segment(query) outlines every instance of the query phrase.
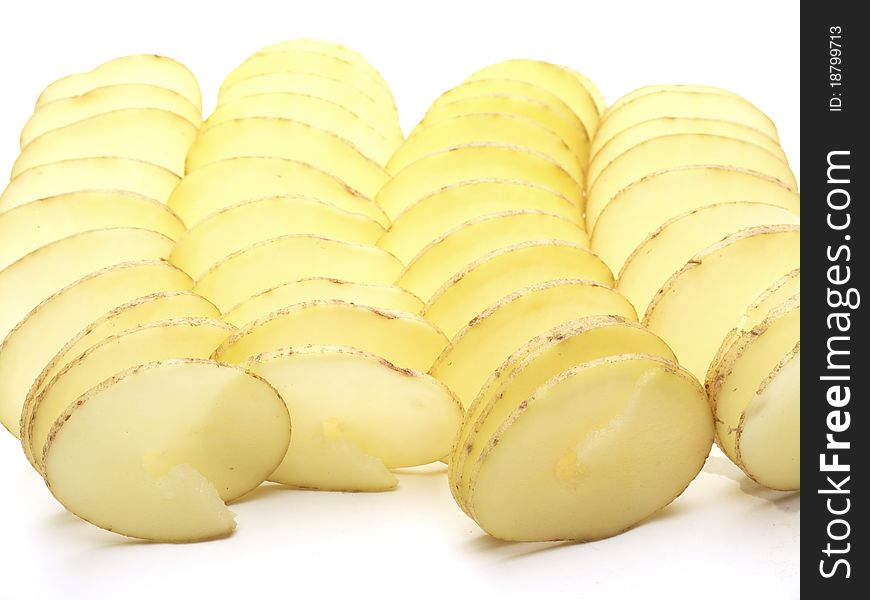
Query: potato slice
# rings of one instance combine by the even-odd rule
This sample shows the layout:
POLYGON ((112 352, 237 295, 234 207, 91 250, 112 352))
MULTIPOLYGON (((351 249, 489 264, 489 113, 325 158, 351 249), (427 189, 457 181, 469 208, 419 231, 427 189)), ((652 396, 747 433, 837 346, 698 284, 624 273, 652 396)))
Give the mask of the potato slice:
POLYGON ((55 81, 44 90, 37 100, 37 107, 59 99, 82 95, 101 87, 124 84, 147 84, 166 88, 174 91, 185 97, 197 108, 201 110, 201 94, 196 78, 187 67, 170 58, 151 54, 142 54, 121 57, 105 62, 89 72, 74 74, 55 81))
MULTIPOLYGON (((41 462, 44 444, 55 421, 75 400, 96 385, 120 372, 147 362, 173 358, 198 358, 207 359, 222 342, 234 332, 235 328, 218 320, 205 318, 180 318, 166 321, 153 322, 125 331, 102 340, 73 359, 50 380, 45 385, 43 391, 33 398, 27 426, 30 430, 27 438, 31 446, 31 454, 41 462)), ((42 470, 42 463, 38 462, 37 466, 42 470)))
POLYGON ((201 109, 190 102, 187 98, 167 88, 144 84, 122 84, 96 88, 82 95, 61 99, 39 106, 23 128, 20 140, 21 149, 25 147, 34 139, 48 132, 106 112, 123 109, 139 109, 154 108, 169 111, 185 119, 198 129, 202 123, 201 109))
POLYGON ((311 235, 287 235, 253 244, 228 256, 216 264, 197 280, 193 290, 215 303, 222 312, 226 312, 244 300, 279 285, 308 277, 319 276, 353 280, 361 283, 392 284, 404 267, 394 256, 374 246, 340 241, 311 235))
POLYGON ((99 316, 131 299, 159 291, 189 289, 191 282, 186 274, 164 261, 139 261, 113 265, 91 274, 65 287, 42 302, 8 333, 0 346, 0 422, 18 438, 19 423, 25 398, 36 377, 71 337, 99 316))
POLYGON ((43 246, 19 259, 0 272, 0 289, 5 291, 0 297, 0 341, 6 336, 12 328, 43 300, 61 288, 92 272, 111 265, 138 259, 160 259, 168 257, 173 244, 172 239, 150 230, 131 228, 112 228, 88 231, 71 235, 43 246), (4 293, 13 289, 16 293, 4 293))
POLYGON ((351 281, 319 277, 311 277, 280 285, 251 297, 225 313, 222 318, 229 323, 241 327, 266 316, 273 312, 294 305, 319 300, 339 300, 355 304, 360 304, 380 309, 419 313, 423 305, 420 299, 407 290, 393 285, 365 284, 351 281))
POLYGON ((622 354, 645 354, 675 360, 673 353, 662 340, 636 323, 614 316, 596 316, 581 318, 556 327, 529 341, 504 361, 489 377, 480 392, 469 406, 449 462, 448 477, 454 497, 461 504, 467 495, 467 478, 481 451, 502 424, 521 403, 533 394, 538 387, 559 374, 579 364, 605 357, 622 354))
POLYGON ((697 255, 682 269, 671 277, 658 292, 648 307, 643 323, 665 340, 672 348, 683 366, 700 378, 704 377, 721 341, 749 304, 773 281, 800 266, 800 228, 794 225, 753 227, 736 233, 697 255))
POLYGON ((292 195, 284 195, 245 201, 222 209, 205 218, 189 229, 178 239, 169 260, 183 269, 195 279, 200 277, 210 268, 222 259, 253 244, 286 234, 309 234, 352 242, 374 244, 385 231, 381 225, 366 215, 350 212, 314 198, 292 195))
POLYGON ((624 95, 607 108, 607 111, 603 113, 602 119, 606 119, 610 112, 614 112, 623 105, 640 97, 659 92, 703 93, 712 94, 717 94, 738 97, 737 95, 724 89, 713 86, 698 85, 690 84, 653 84, 638 88, 624 95))
POLYGON ((670 220, 648 236, 635 250, 625 263, 618 279, 617 289, 631 301, 639 314, 644 314, 650 302, 656 293, 672 274, 677 272, 697 254, 735 232, 747 228, 766 225, 799 224, 800 218, 793 213, 779 206, 748 202, 732 202, 705 206, 670 220))
POLYGON ((159 541, 193 541, 227 535, 234 527, 232 515, 220 502, 234 499, 257 487, 282 458, 290 440, 290 422, 285 405, 273 388, 261 379, 238 368, 202 360, 174 359, 138 366, 107 380, 78 399, 61 417, 50 435, 45 452, 46 480, 53 495, 74 514, 102 528, 128 536, 159 541))
POLYGON ((158 109, 124 109, 104 113, 48 132, 30 142, 22 151, 12 167, 12 179, 25 170, 54 162, 71 159, 112 156, 142 160, 165 168, 180 176, 184 174, 184 164, 186 153, 196 137, 197 128, 183 118, 173 113, 158 109))
POLYGON ((410 290, 422 298, 427 299, 446 281, 469 265, 496 250, 512 245, 534 241, 559 241, 573 244, 586 249, 588 239, 584 231, 575 224, 559 216, 526 210, 497 213, 482 216, 461 224, 430 242, 411 260, 397 281, 398 285, 410 290))
POLYGON ((272 44, 260 50, 257 54, 266 54, 275 52, 302 51, 328 55, 353 64, 358 67, 369 71, 372 76, 381 81, 386 86, 386 82, 381 75, 367 59, 358 52, 335 42, 316 39, 298 38, 272 44))
POLYGON ((225 122, 203 131, 197 138, 187 156, 187 171, 191 172, 210 164, 224 160, 249 156, 263 156, 302 161, 315 167, 333 172, 340 180, 369 197, 373 197, 390 176, 378 163, 367 158, 350 142, 328 131, 301 122, 284 119, 252 117, 225 122))
POLYGON ((646 176, 666 168, 688 165, 718 165, 754 169, 781 182, 788 188, 796 191, 797 185, 793 174, 787 165, 764 149, 753 144, 732 138, 702 134, 675 134, 648 140, 633 147, 611 162, 602 172, 588 191, 586 201, 587 229, 593 230, 599 215, 606 205, 623 189, 646 176))
POLYGON ((385 227, 390 223, 379 207, 368 198, 351 189, 335 176, 310 165, 296 161, 274 158, 244 157, 217 162, 201 168, 185 177, 176 187, 169 198, 168 204, 190 228, 212 213, 244 201, 280 195, 301 195, 313 197, 348 211, 360 213, 370 217, 385 227))
POLYGON ((223 344, 215 353, 214 358, 221 361, 239 364, 256 355, 286 347, 316 344, 348 346, 372 353, 384 358, 398 367, 426 372, 448 342, 441 331, 417 315, 400 311, 380 309, 337 300, 318 300, 285 307, 247 325, 223 344))
POLYGON ((485 178, 497 179, 502 178, 536 183, 552 189, 572 201, 579 207, 582 201, 582 190, 571 176, 550 158, 527 149, 503 145, 487 144, 466 144, 428 155, 407 166, 382 187, 375 198, 380 207, 391 219, 425 196, 443 188, 460 182, 485 178))
POLYGON ((421 314, 440 328, 451 338, 487 308, 519 289, 560 279, 582 279, 611 286, 613 280, 608 268, 593 253, 575 244, 550 240, 539 240, 509 246, 492 252, 465 267, 447 280, 428 300, 421 314))
POLYGON ((448 453, 462 416, 458 401, 443 384, 425 373, 397 367, 379 356, 348 347, 336 346, 288 347, 260 355, 245 363, 245 368, 269 381, 278 390, 293 416, 293 437, 284 462, 270 475, 269 480, 292 486, 334 490, 371 491, 393 488, 396 482, 384 469, 425 464, 438 460, 448 453))
POLYGON ((512 541, 589 540, 612 536, 635 525, 678 497, 703 467, 712 443, 712 420, 703 390, 691 375, 675 363, 659 357, 629 354, 603 358, 581 364, 549 380, 518 406, 488 443, 470 476, 467 504, 479 525, 493 537, 512 541))
POLYGON ((4 269, 15 261, 45 245, 65 237, 91 230, 122 227, 148 229, 175 240, 183 233, 184 226, 174 213, 163 204, 152 199, 135 193, 118 191, 87 191, 59 195, 31 202, 0 214, 0 239, 3 243, 0 247, 0 270, 4 269))
POLYGON ((277 118, 301 122, 332 133, 349 141, 366 157, 382 166, 386 164, 398 144, 388 141, 380 132, 348 108, 331 100, 300 93, 272 93, 245 96, 219 106, 208 119, 201 130, 205 131, 224 122, 257 117, 262 118, 277 118))
POLYGON ((427 195, 397 215, 389 229, 378 241, 378 245, 407 263, 433 239, 437 238, 465 222, 475 218, 494 213, 518 210, 540 211, 559 216, 585 228, 585 224, 576 205, 554 191, 534 183, 509 180, 482 179, 457 183, 427 195))
POLYGON ((800 215, 800 196, 780 182, 754 171, 724 167, 694 165, 665 170, 649 175, 621 190, 603 209, 592 232, 591 244, 594 251, 617 273, 621 270, 626 259, 650 232, 676 216, 704 206, 729 202, 756 202, 780 206, 800 215))
POLYGON ((567 66, 562 66, 562 68, 572 74, 588 92, 592 98, 599 115, 603 115, 607 107, 607 103, 602 93, 590 78, 582 73, 567 66))
POLYGON ((634 310, 630 303, 616 291, 599 283, 579 280, 557 280, 522 289, 506 297, 484 311, 457 333, 432 366, 430 373, 446 384, 457 396, 466 408, 476 396, 487 378, 503 361, 519 348, 542 332, 583 316, 614 315, 630 319, 637 319, 634 310))

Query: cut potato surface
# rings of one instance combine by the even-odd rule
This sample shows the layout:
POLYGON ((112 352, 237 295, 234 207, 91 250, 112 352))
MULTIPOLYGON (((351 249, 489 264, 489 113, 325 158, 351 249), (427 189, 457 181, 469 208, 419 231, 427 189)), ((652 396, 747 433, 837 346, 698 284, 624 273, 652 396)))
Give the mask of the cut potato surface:
POLYGON ((457 396, 466 408, 476 396, 487 378, 503 361, 519 348, 542 332, 584 316, 613 315, 635 320, 636 314, 630 303, 616 291, 598 283, 578 280, 558 280, 519 290, 484 311, 457 333, 432 366, 430 373, 446 384, 457 396))
POLYGON ((610 112, 614 112, 623 105, 642 96, 659 92, 703 93, 712 94, 718 94, 736 97, 740 97, 735 94, 724 89, 713 86, 698 85, 690 84, 653 84, 638 88, 620 98, 608 107, 602 118, 606 119, 610 112))
POLYGON ((44 453, 46 481, 55 497, 74 514, 98 526, 128 536, 161 541, 193 541, 227 535, 234 527, 232 515, 223 505, 257 487, 280 462, 290 441, 290 421, 285 405, 276 391, 267 382, 238 368, 206 361, 176 359, 138 366, 116 376, 85 394, 64 412, 51 434, 44 453))
POLYGON ((140 261, 118 264, 93 273, 65 287, 40 303, 8 334, 0 347, 0 422, 19 438, 19 424, 23 405, 29 389, 42 370, 72 336, 81 331, 83 327, 108 311, 132 299, 159 291, 189 289, 191 282, 186 274, 163 261, 140 261))
POLYGON ((111 191, 92 191, 88 192, 75 192, 46 198, 28 203, 0 214, 0 271, 24 256, 51 242, 79 233, 91 230, 123 227, 145 229, 157 232, 173 240, 178 238, 184 230, 184 225, 165 205, 150 198, 129 192, 111 191))
POLYGON ((592 249, 610 266, 614 273, 619 273, 628 257, 649 233, 674 217, 704 206, 729 202, 756 202, 780 206, 800 215, 800 196, 780 182, 754 171, 716 166, 690 166, 664 170, 647 176, 623 189, 604 207, 595 225, 591 239, 592 249))
POLYGON ((256 54, 266 54, 274 52, 300 51, 313 52, 334 57, 353 64, 358 67, 368 70, 377 78, 383 82, 383 78, 380 74, 362 54, 348 47, 338 43, 326 40, 303 38, 297 38, 272 44, 260 50, 256 54))
POLYGON ((369 216, 382 225, 389 226, 389 221, 382 211, 370 199, 351 189, 335 176, 305 163, 277 158, 245 157, 217 162, 201 168, 185 177, 176 187, 169 198, 168 204, 190 228, 210 214, 244 201, 280 195, 302 195, 316 198, 339 208, 369 216))
POLYGON ((346 242, 309 235, 286 235, 254 244, 232 254, 216 264, 197 280, 193 290, 211 300, 224 313, 246 299, 279 285, 308 277, 320 276, 357 281, 361 283, 392 284, 404 266, 394 256, 375 246, 346 242))
POLYGON ((578 71, 567 66, 563 66, 561 67, 573 75, 589 93, 593 100, 597 109, 598 114, 602 115, 607 108, 607 103, 602 93, 589 77, 578 71))
POLYGON ((395 479, 385 469, 426 464, 440 459, 448 453, 461 419, 461 409, 456 399, 444 385, 425 373, 396 367, 381 357, 349 347, 333 346, 288 347, 258 356, 245 363, 245 367, 270 382, 280 393, 293 417, 293 435, 286 457, 268 479, 287 485, 330 490, 370 491, 395 487, 395 479))
POLYGON ((444 334, 430 323, 416 315, 400 311, 380 309, 336 300, 318 300, 283 308, 249 324, 225 342, 215 353, 214 358, 221 361, 239 364, 256 355, 285 347, 318 344, 348 346, 372 353, 384 358, 398 367, 427 372, 435 359, 448 343, 444 334))
POLYGON ((440 328, 451 338, 486 309, 519 289, 560 279, 580 279, 600 283, 609 287, 613 282, 609 269, 593 253, 575 244, 550 240, 527 242, 495 250, 467 266, 448 279, 429 299, 421 314, 440 328))
POLYGON ((185 119, 171 112, 158 109, 123 109, 105 113, 50 131, 35 139, 24 148, 13 166, 12 173, 13 179, 25 170, 63 160, 109 156, 141 160, 163 167, 180 176, 184 174, 185 157, 189 148, 196 138, 197 128, 185 119))
POLYGON ((712 421, 705 395, 695 379, 675 363, 658 357, 631 354, 598 359, 573 368, 548 381, 521 403, 486 446, 470 476, 467 506, 480 526, 496 538, 515 541, 590 540, 612 536, 635 525, 678 497, 702 468, 712 443, 712 421))
POLYGON ((189 229, 179 238, 170 256, 170 261, 183 269, 195 279, 200 277, 220 260, 250 245, 287 234, 309 234, 352 242, 374 244, 385 231, 381 225, 369 217, 358 213, 352 213, 317 199, 300 196, 273 196, 244 202, 224 208, 205 218, 189 229))
POLYGON ((779 206, 747 202, 732 202, 732 203, 708 205, 668 221, 639 245, 625 263, 619 277, 617 289, 631 301, 639 314, 644 314, 651 300, 670 276, 680 270, 694 255, 739 230, 766 225, 799 224, 799 216, 779 206))
POLYGON ((696 256, 682 269, 671 277, 658 292, 648 307, 643 323, 660 336, 671 346, 681 363, 698 378, 703 378, 724 336, 751 302, 772 282, 800 266, 800 228, 794 225, 756 227, 737 232, 696 256))
POLYGON ((319 277, 311 277, 281 285, 249 298, 227 312, 222 317, 226 322, 241 327, 278 310, 297 304, 320 300, 337 300, 381 309, 401 311, 418 314, 423 306, 422 300, 403 288, 391 285, 365 284, 351 281, 319 277))
POLYGON ((106 190, 136 193, 165 203, 179 181, 179 177, 167 169, 142 161, 122 158, 100 157, 92 158, 65 160, 33 168, 19 174, 7 187, 0 198, 0 212, 37 200, 73 192, 106 190))

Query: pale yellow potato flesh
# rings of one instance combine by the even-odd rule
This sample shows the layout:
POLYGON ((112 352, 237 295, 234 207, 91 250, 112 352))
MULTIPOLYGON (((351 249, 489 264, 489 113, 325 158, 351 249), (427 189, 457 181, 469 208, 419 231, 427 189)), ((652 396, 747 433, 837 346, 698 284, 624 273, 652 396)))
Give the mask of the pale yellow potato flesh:
POLYGON ((613 315, 635 320, 636 314, 630 303, 616 291, 599 283, 579 280, 557 280, 520 290, 503 299, 496 305, 489 308, 457 333, 432 366, 430 373, 448 386, 466 407, 473 401, 488 377, 503 361, 519 348, 542 332, 583 316, 613 315))
POLYGON ((721 341, 749 304, 773 281, 800 266, 800 228, 794 224, 746 229, 731 235, 693 258, 691 262, 669 279, 652 300, 642 322, 670 345, 682 365, 700 379, 704 377, 721 341))
POLYGON ((610 112, 614 112, 623 105, 639 97, 658 92, 706 93, 711 94, 717 94, 738 97, 737 95, 724 89, 713 86, 709 86, 692 84, 650 84, 636 89, 626 94, 617 100, 602 113, 602 118, 606 119, 610 112))
POLYGON ((116 533, 149 540, 181 542, 220 537, 233 531, 233 516, 222 503, 237 498, 258 486, 285 454, 290 438, 290 421, 285 405, 275 390, 265 381, 236 367, 198 360, 174 359, 135 367, 90 390, 65 411, 51 434, 45 450, 46 481, 53 495, 70 511, 93 524, 116 533))
POLYGON ((214 359, 239 364, 258 354, 290 346, 302 346, 315 344, 348 346, 372 353, 384 358, 398 367, 426 372, 448 343, 441 331, 417 315, 400 311, 380 309, 337 300, 318 300, 283 308, 249 324, 225 342, 215 353, 214 359))
POLYGON ((310 277, 281 285, 249 298, 225 313, 222 317, 225 321, 239 327, 244 326, 273 312, 294 305, 319 300, 337 300, 381 309, 401 311, 418 314, 423 306, 422 301, 410 292, 394 285, 369 284, 322 277, 310 277))
POLYGON ((376 129, 348 108, 333 101, 302 93, 268 93, 245 96, 219 106, 206 121, 201 131, 206 131, 213 127, 225 122, 246 118, 280 118, 304 123, 332 133, 349 141, 366 157, 382 166, 386 164, 398 144, 390 142, 376 129))
POLYGON ((0 271, 24 256, 51 242, 79 233, 91 230, 124 227, 145 229, 157 232, 176 241, 184 231, 184 224, 165 205, 153 199, 130 192, 112 191, 89 191, 63 194, 31 202, 0 214, 0 271))
POLYGON ((42 469, 43 449, 49 433, 56 420, 69 406, 90 389, 120 372, 147 362, 173 358, 196 358, 207 359, 221 343, 235 331, 234 327, 215 319, 187 317, 149 323, 117 334, 101 340, 74 358, 46 383, 42 391, 33 398, 28 421, 25 425, 30 431, 26 437, 31 447, 31 453, 38 461, 37 468, 42 469))
POLYGON ((392 284, 404 267, 399 260, 385 251, 372 245, 347 242, 310 235, 287 235, 253 244, 230 255, 217 263, 196 281, 194 290, 214 303, 222 312, 226 312, 248 298, 279 285, 308 277, 319 276, 357 281, 361 283, 392 284))
POLYGON ((186 98, 197 108, 201 110, 201 93, 196 78, 188 68, 171 58, 150 54, 140 54, 121 57, 105 62, 89 72, 74 74, 60 79, 51 84, 42 92, 37 101, 37 107, 59 99, 83 95, 94 89, 113 85, 132 84, 147 84, 166 88, 176 92, 186 98))
POLYGON ((195 279, 200 277, 220 260, 250 245, 287 234, 307 234, 359 243, 374 244, 384 232, 383 227, 371 218, 359 213, 352 213, 315 198, 286 195, 245 201, 222 209, 205 218, 189 229, 177 241, 168 260, 183 269, 195 279))
POLYGON ((29 389, 47 364, 73 335, 104 313, 132 299, 159 291, 189 289, 191 282, 186 274, 164 261, 138 261, 114 265, 90 274, 58 291, 43 301, 9 332, 0 346, 0 421, 15 437, 20 437, 20 421, 23 405, 29 389))
POLYGON ((499 249, 526 242, 539 241, 560 241, 587 248, 588 239, 584 231, 574 223, 555 215, 528 210, 497 213, 481 216, 461 224, 431 241, 413 257, 397 280, 397 284, 411 291, 427 301, 443 284, 470 264, 499 249))
POLYGON ((563 66, 563 68, 574 76, 588 92, 594 101, 598 114, 602 115, 607 108, 607 103, 602 93, 590 78, 584 74, 567 66, 563 66))
POLYGON ((789 356, 763 384, 742 415, 736 436, 735 451, 738 464, 755 481, 769 488, 780 490, 800 490, 800 351, 789 356))
POLYGON ((756 202, 780 206, 800 215, 800 196, 780 182, 756 172, 726 167, 704 166, 688 166, 661 171, 647 176, 620 191, 603 209, 591 233, 591 248, 610 266, 614 273, 619 273, 628 257, 651 232, 676 216, 704 206, 729 202, 756 202))
POLYGON ((390 218, 395 217, 422 198, 443 188, 465 181, 483 178, 494 179, 510 179, 539 184, 552 189, 581 207, 583 197, 581 187, 567 172, 549 158, 526 149, 504 145, 482 144, 468 144, 431 154, 412 163, 397 173, 384 185, 376 196, 375 201, 390 218))
POLYGON ((585 224, 576 205, 553 190, 533 183, 510 180, 481 179, 458 183, 439 190, 421 199, 396 216, 391 226, 378 241, 378 245, 407 263, 433 239, 437 238, 469 220, 494 213, 518 210, 535 210, 559 216, 576 224, 583 228, 585 224))
POLYGON ((467 493, 467 478, 480 453, 492 436, 523 400, 529 398, 539 386, 558 374, 575 366, 595 359, 622 354, 647 354, 675 361, 673 353, 662 340, 636 323, 615 316, 598 316, 579 319, 556 327, 531 340, 505 360, 489 377, 478 395, 469 406, 449 462, 448 477, 454 497, 462 507, 467 493))
POLYGON ((431 296, 421 312, 424 317, 443 330, 451 340, 464 327, 486 310, 519 289, 561 279, 580 279, 597 283, 610 287, 614 281, 610 271, 598 257, 584 248, 575 244, 550 240, 538 240, 509 246, 496 250, 471 263, 451 277, 431 296))
POLYGON ((678 271, 697 254, 735 232, 747 228, 768 225, 799 224, 800 217, 779 206, 748 202, 732 202, 705 206, 670 220, 652 233, 640 244, 626 261, 618 278, 617 289, 631 301, 639 314, 644 314, 651 300, 670 276, 678 271))
POLYGON ((34 139, 45 133, 97 115, 116 110, 153 108, 165 110, 181 116, 197 128, 202 124, 201 110, 183 96, 167 88, 144 84, 121 84, 96 88, 80 96, 61 99, 39 106, 23 128, 20 139, 20 145, 22 149, 34 139))
POLYGON ((763 148, 744 141, 726 137, 703 134, 674 134, 651 139, 640 143, 622 154, 608 165, 588 191, 586 199, 587 229, 594 230, 597 219, 606 205, 622 190, 643 177, 664 169, 688 165, 718 165, 752 169, 779 180, 788 188, 796 191, 797 185, 793 174, 787 165, 763 148))
POLYGON ((285 459, 268 479, 287 485, 328 490, 371 491, 395 487, 395 478, 387 476, 383 469, 414 466, 437 461, 448 453, 462 417, 461 407, 448 389, 434 378, 422 372, 399 368, 377 355, 344 346, 314 346, 305 348, 291 347, 259 355, 244 364, 245 368, 269 381, 282 396, 293 418, 293 435, 285 459), (372 469, 372 462, 380 463, 381 469, 372 469))
POLYGON ((299 51, 313 52, 338 58, 367 70, 376 78, 387 84, 381 75, 367 59, 360 53, 346 46, 331 41, 306 38, 297 38, 272 44, 258 51, 257 54, 266 54, 274 52, 299 51))
POLYGON ((275 158, 247 157, 226 160, 211 164, 185 176, 169 197, 168 204, 189 228, 213 213, 244 201, 280 195, 302 195, 312 197, 346 210, 367 215, 382 225, 389 226, 389 221, 380 208, 368 198, 353 190, 332 174, 302 162, 275 158))
POLYGON ((390 177, 382 166, 365 156, 349 141, 330 132, 298 121, 264 117, 251 117, 224 122, 203 131, 196 139, 187 155, 186 170, 191 172, 213 163, 229 159, 255 156, 280 158, 300 161, 332 173, 347 185, 372 198, 390 177))
POLYGON ((185 157, 197 134, 197 128, 185 119, 171 112, 159 109, 121 109, 101 114, 48 132, 30 142, 22 151, 12 167, 12 179, 28 169, 63 160, 109 156, 142 160, 167 169, 179 176, 184 174, 185 157))
POLYGON ((577 156, 556 133, 531 118, 509 113, 490 112, 465 114, 426 124, 414 130, 408 138, 390 157, 386 169, 391 173, 395 173, 416 160, 434 152, 466 143, 499 143, 531 148, 553 159, 578 181, 583 179, 583 170, 577 156))
POLYGON ((520 404, 499 429, 481 455, 470 476, 467 504, 474 518, 483 529, 496 538, 515 541, 590 540, 613 536, 639 523, 678 497, 702 468, 712 445, 712 420, 703 390, 691 375, 675 363, 659 357, 627 354, 585 362, 551 379, 520 404))

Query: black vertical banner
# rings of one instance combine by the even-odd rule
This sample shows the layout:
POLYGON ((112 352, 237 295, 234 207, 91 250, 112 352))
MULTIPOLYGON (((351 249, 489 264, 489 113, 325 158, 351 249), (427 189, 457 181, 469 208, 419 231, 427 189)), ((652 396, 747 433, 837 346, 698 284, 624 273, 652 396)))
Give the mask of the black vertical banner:
POLYGON ((863 460, 868 442, 867 414, 870 368, 863 342, 868 340, 864 302, 870 302, 865 282, 870 268, 868 197, 868 115, 869 106, 867 68, 870 64, 867 27, 861 3, 819 2, 801 4, 801 168, 803 284, 802 345, 809 359, 802 362, 802 492, 801 563, 802 589, 809 598, 866 598, 870 567, 867 563, 868 539, 865 528, 867 473, 863 460))

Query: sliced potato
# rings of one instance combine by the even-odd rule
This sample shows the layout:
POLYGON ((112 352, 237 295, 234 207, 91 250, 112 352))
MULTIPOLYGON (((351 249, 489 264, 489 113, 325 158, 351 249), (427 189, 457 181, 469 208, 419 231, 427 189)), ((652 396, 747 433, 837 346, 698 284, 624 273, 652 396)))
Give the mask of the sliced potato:
POLYGON ((214 357, 218 360, 233 363, 241 363, 256 355, 285 347, 315 344, 349 346, 379 355, 398 367, 426 372, 448 342, 441 331, 420 317, 410 313, 380 309, 336 300, 320 300, 291 306, 278 310, 248 325, 225 342, 216 352, 214 357))
POLYGON ((161 541, 193 541, 227 535, 234 527, 233 516, 221 502, 232 500, 257 487, 282 459, 290 440, 290 421, 286 407, 274 388, 261 379, 238 368, 202 360, 174 359, 135 367, 92 389, 66 410, 51 433, 45 452, 46 481, 52 493, 69 511, 98 526, 128 536, 161 541))
POLYGON ((431 296, 421 312, 423 316, 439 327, 451 338, 486 309, 517 290, 559 279, 581 279, 612 286, 613 280, 610 271, 598 257, 584 248, 575 244, 550 240, 541 240, 522 243, 496 250, 471 263, 448 279, 431 296))
POLYGON ((13 166, 12 175, 13 179, 25 170, 63 160, 109 156, 142 160, 165 168, 180 176, 184 174, 184 164, 186 153, 196 137, 197 128, 185 119, 173 113, 158 109, 124 109, 104 113, 48 132, 33 140, 24 148, 13 166))
POLYGON ((343 45, 334 42, 317 39, 297 38, 272 44, 260 50, 256 54, 266 54, 275 52, 302 51, 328 55, 353 64, 358 67, 368 70, 373 76, 387 85, 382 76, 366 58, 358 52, 343 45))
POLYGON ((603 113, 603 118, 606 119, 610 112, 614 112, 623 105, 642 96, 659 92, 705 93, 710 94, 717 94, 738 97, 737 95, 724 89, 712 86, 688 84, 653 84, 638 88, 624 95, 607 108, 607 112, 603 113))
POLYGON ((696 380, 676 363, 654 356, 625 354, 583 363, 551 379, 522 402, 491 438, 470 475, 467 505, 479 525, 496 538, 515 541, 590 540, 612 536, 632 527, 678 497, 703 466, 712 444, 712 420, 705 396, 696 380))
POLYGON ((590 94, 597 109, 598 115, 603 115, 608 106, 602 93, 589 77, 582 73, 567 66, 562 66, 562 68, 572 74, 590 94))
POLYGON ((623 189, 603 208, 592 232, 591 244, 594 251, 617 273, 621 270, 626 259, 651 231, 678 215, 708 205, 729 202, 756 202, 781 206, 800 215, 800 196, 780 182, 754 171, 724 167, 696 165, 665 170, 647 176, 623 189))
POLYGON ((225 313, 222 318, 227 322, 240 327, 264 317, 273 312, 294 305, 319 300, 338 300, 382 309, 402 311, 416 314, 422 309, 423 303, 419 298, 402 288, 392 285, 366 284, 322 277, 311 277, 280 285, 251 297, 225 313))
POLYGON ((334 205, 339 208, 369 216, 382 225, 389 226, 389 221, 382 211, 369 199, 351 189, 334 175, 302 162, 273 158, 246 157, 226 160, 208 165, 186 176, 176 187, 169 198, 168 204, 190 228, 212 213, 244 201, 280 195, 302 195, 312 197, 334 205))
POLYGON ((476 396, 487 378, 503 361, 524 344, 542 332, 583 316, 614 315, 630 319, 637 319, 634 310, 630 303, 616 291, 598 283, 579 280, 557 280, 519 290, 490 307, 457 333, 432 366, 430 373, 446 384, 457 396, 466 408, 476 396))
POLYGON ((253 244, 228 256, 217 263, 195 282, 194 291, 211 300, 222 312, 226 312, 244 300, 279 285, 307 277, 320 276, 351 280, 363 283, 392 284, 404 266, 394 256, 374 246, 340 241, 311 235, 287 235, 253 244))
POLYGON ((393 488, 396 482, 386 469, 424 464, 438 460, 448 453, 462 416, 461 409, 456 399, 444 385, 425 373, 397 367, 379 356, 348 347, 336 346, 288 347, 260 355, 245 363, 245 367, 270 382, 279 392, 293 416, 293 436, 286 457, 268 479, 287 485, 332 490, 371 491, 393 488))
POLYGON ((383 227, 368 216, 350 212, 314 198, 284 195, 245 201, 222 209, 205 218, 189 229, 178 239, 169 260, 183 269, 195 279, 200 277, 216 263, 227 256, 252 244, 287 234, 309 234, 352 242, 374 244, 384 232, 383 227))

